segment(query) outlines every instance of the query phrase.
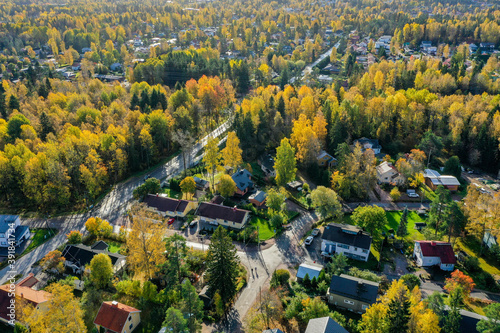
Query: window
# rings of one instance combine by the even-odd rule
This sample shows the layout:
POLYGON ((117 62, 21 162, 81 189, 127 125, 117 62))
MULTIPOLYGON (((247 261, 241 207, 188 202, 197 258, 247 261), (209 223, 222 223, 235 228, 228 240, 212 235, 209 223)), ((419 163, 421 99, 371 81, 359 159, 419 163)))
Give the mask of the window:
POLYGON ((129 316, 128 321, 131 321, 132 317, 131 319, 131 316, 129 316))
POLYGON ((368 254, 368 250, 362 250, 362 252, 366 254, 367 252, 368 254))
POLYGON ((133 323, 132 322, 129 326, 129 328, 131 331, 133 327, 133 323))
POLYGON ((351 304, 349 305, 354 305, 355 304, 354 301, 349 300, 345 299, 344 298, 344 303, 351 304))
POLYGON ((356 247, 355 246, 354 251, 357 251, 359 249, 356 247))
POLYGON ((341 244, 336 245, 340 248, 349 249, 349 246, 347 245, 341 244))
POLYGON ((362 310, 365 310, 369 307, 367 305, 363 304, 362 305, 362 310))

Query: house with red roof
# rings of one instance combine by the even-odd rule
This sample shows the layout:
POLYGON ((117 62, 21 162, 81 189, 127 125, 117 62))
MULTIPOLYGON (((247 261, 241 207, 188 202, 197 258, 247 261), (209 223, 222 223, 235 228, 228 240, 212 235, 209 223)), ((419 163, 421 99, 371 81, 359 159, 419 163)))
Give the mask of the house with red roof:
POLYGON ((451 244, 446 242, 434 241, 415 241, 415 244, 413 256, 418 266, 422 267, 439 266, 441 270, 446 271, 453 271, 455 265, 457 261, 451 244))
POLYGON ((102 303, 94 321, 95 326, 100 333, 103 330, 110 333, 129 333, 134 331, 140 323, 140 313, 141 311, 133 307, 114 301, 107 301, 102 303))

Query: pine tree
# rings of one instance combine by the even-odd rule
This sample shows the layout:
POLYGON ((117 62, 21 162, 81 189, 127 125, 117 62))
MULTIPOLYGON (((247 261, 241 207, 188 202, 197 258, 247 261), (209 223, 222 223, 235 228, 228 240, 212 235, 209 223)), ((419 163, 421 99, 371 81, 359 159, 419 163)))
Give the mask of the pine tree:
POLYGON ((40 135, 43 141, 44 140, 45 140, 47 136, 50 132, 53 132, 53 128, 49 118, 45 111, 42 111, 42 112, 40 115, 41 132, 40 135))
POLYGON ((15 110, 21 111, 20 110, 20 104, 18 98, 14 95, 10 95, 9 102, 9 110, 10 108, 11 112, 15 110))
POLYGON ((410 306, 411 304, 406 292, 403 290, 401 290, 399 295, 398 295, 392 300, 390 302, 388 306, 389 310, 388 316, 388 320, 389 324, 388 333, 397 333, 406 332, 408 328, 408 324, 410 319, 410 306))
POLYGON ((408 233, 407 226, 408 214, 408 210, 406 206, 405 209, 403 211, 398 228, 396 233, 398 237, 402 238, 406 236, 408 233))
POLYGON ((134 93, 131 99, 130 109, 133 110, 138 106, 140 102, 137 93, 134 92, 134 93))
POLYGON ((463 300, 460 288, 457 288, 450 293, 449 302, 450 309, 444 319, 443 327, 443 331, 447 333, 460 333, 460 323, 461 319, 460 308, 463 300))
POLYGON ((207 255, 207 282, 211 290, 217 292, 222 298, 223 304, 227 305, 233 298, 236 293, 236 281, 239 270, 239 259, 236 252, 236 249, 227 233, 226 229, 221 226, 219 226, 213 234, 207 255))
POLYGON ((5 101, 5 90, 0 81, 0 116, 1 114, 2 118, 7 119, 8 115, 8 114, 5 101))
POLYGON ((141 94, 141 99, 140 97, 139 105, 143 113, 146 108, 146 106, 149 106, 150 101, 148 93, 146 90, 143 90, 141 94))
POLYGON ((280 96, 279 101, 278 99, 277 109, 277 113, 278 111, 281 115, 282 117, 285 113, 285 103, 283 97, 284 96, 280 96))

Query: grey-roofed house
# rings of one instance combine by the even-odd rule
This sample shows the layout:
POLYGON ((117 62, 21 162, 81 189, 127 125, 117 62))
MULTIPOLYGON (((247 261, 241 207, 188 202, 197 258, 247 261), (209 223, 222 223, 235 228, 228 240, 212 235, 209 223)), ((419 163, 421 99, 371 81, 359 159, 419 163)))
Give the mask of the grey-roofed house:
POLYGON ((106 251, 109 249, 109 245, 105 242, 101 240, 99 241, 98 241, 91 246, 91 249, 95 250, 106 251))
POLYGON ((29 239, 31 234, 28 226, 21 225, 20 218, 18 215, 0 215, 0 246, 5 248, 10 246, 9 241, 13 242, 15 247, 19 246, 23 241, 29 239))
POLYGON ((356 144, 360 144, 361 147, 363 152, 367 150, 368 149, 372 149, 375 155, 380 154, 382 146, 379 143, 378 139, 369 139, 365 137, 356 140, 354 140, 353 145, 356 146, 356 144))
POLYGON ((245 225, 248 220, 250 211, 245 210, 234 207, 229 207, 205 202, 201 202, 199 206, 195 214, 195 215, 199 217, 201 222, 213 222, 223 226, 232 228, 237 229, 242 229, 245 225))
POLYGON ((144 200, 149 209, 163 216, 176 217, 185 217, 189 211, 196 209, 198 203, 194 201, 182 200, 167 197, 160 195, 156 195, 148 194, 144 200))
POLYGON ((265 202, 267 197, 267 195, 264 191, 260 191, 260 190, 254 193, 248 198, 251 203, 258 207, 262 206, 265 202))
POLYGON ((365 312, 368 307, 375 303, 378 295, 379 285, 378 283, 355 277, 343 274, 339 276, 335 275, 332 278, 327 294, 328 302, 336 306, 344 308, 359 313, 365 312))
POLYGON ((323 317, 321 318, 317 318, 309 320, 305 333, 350 333, 330 317, 323 317))
POLYGON ((245 195, 253 186, 253 183, 251 179, 252 175, 248 170, 244 169, 240 169, 231 176, 236 185, 237 189, 236 194, 240 195, 241 196, 245 195))
POLYGON ((66 245, 61 255, 66 259, 65 264, 66 267, 73 269, 74 273, 77 273, 84 269, 86 265, 90 264, 91 261, 95 255, 102 253, 106 254, 110 257, 113 268, 114 273, 119 272, 124 266, 126 262, 126 256, 117 253, 113 253, 101 250, 93 249, 91 247, 80 244, 75 245, 66 245))
POLYGON ((323 266, 304 263, 300 265, 297 271, 296 277, 299 282, 303 280, 307 274, 310 280, 312 280, 315 276, 317 280, 320 274, 323 269, 323 266))
POLYGON ((210 184, 210 182, 206 180, 195 176, 194 178, 193 176, 194 182, 195 180, 196 188, 199 190, 206 190, 209 188, 210 184))
POLYGON ((258 163, 260 164, 261 168, 261 169, 267 177, 274 177, 276 176, 276 172, 274 168, 274 166, 275 162, 273 157, 269 154, 265 154, 259 158, 258 163))
POLYGON ((437 171, 430 169, 425 169, 423 174, 425 182, 432 190, 436 190, 438 186, 442 186, 451 191, 457 191, 460 183, 456 177, 447 175, 442 175, 437 171))
POLYGON ((354 259, 367 262, 369 257, 372 240, 371 236, 358 227, 352 225, 344 224, 331 223, 325 227, 322 236, 321 250, 323 255, 328 255, 342 253, 348 257, 354 259))

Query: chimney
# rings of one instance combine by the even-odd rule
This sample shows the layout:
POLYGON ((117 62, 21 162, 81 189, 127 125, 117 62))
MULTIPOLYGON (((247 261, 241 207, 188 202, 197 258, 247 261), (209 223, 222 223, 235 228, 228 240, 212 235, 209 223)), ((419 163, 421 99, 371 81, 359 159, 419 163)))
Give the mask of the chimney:
POLYGON ((435 246, 436 245, 435 241, 431 241, 431 246, 435 246))
POLYGON ((22 292, 21 294, 21 298, 24 298, 24 296, 22 292))
POLYGON ((237 210, 237 206, 234 206, 233 209, 233 211, 236 211, 237 210))
POLYGON ((118 306, 118 302, 116 301, 112 301, 112 306, 117 307, 118 306))

